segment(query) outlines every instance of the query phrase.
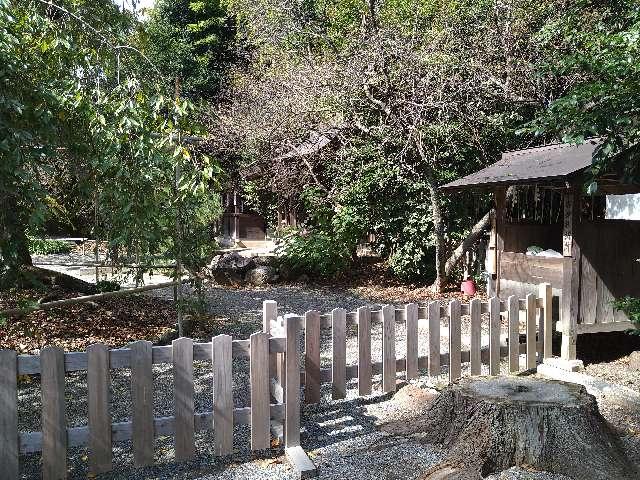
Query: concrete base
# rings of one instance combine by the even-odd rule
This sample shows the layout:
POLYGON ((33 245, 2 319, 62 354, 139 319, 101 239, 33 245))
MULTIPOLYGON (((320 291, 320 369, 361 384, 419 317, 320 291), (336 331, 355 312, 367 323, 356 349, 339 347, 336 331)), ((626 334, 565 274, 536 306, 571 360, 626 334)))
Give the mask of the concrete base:
POLYGON ((544 364, 548 365, 552 367, 570 372, 579 372, 584 370, 584 365, 582 360, 566 360, 559 358, 548 358, 544 360, 544 364))

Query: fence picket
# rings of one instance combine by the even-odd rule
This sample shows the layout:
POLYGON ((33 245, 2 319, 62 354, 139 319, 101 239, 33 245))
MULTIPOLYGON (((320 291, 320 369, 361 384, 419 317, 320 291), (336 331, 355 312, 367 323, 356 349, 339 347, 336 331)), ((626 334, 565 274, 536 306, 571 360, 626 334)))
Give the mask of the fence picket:
POLYGON ((539 296, 542 301, 542 307, 541 307, 543 318, 542 327, 543 335, 543 359, 550 358, 553 356, 552 345, 553 322, 552 309, 552 301, 553 297, 551 284, 547 283, 539 285, 539 296))
POLYGON ((383 361, 382 380, 384 393, 395 392, 396 386, 396 366, 395 337, 395 307, 392 305, 384 305, 382 312, 383 317, 382 332, 382 353, 383 361))
POLYGON ((410 380, 418 377, 418 305, 414 303, 410 303, 405 306, 406 326, 406 379, 410 380))
POLYGON ((183 337, 172 341, 172 348, 173 372, 174 378, 175 454, 176 460, 183 461, 192 458, 195 454, 194 401, 193 354, 193 339, 183 337))
POLYGON ((359 395, 363 396, 372 394, 372 373, 371 350, 371 313, 369 307, 361 307, 357 309, 358 329, 358 383, 359 395))
POLYGON ((528 294, 526 297, 526 344, 527 348, 526 357, 526 361, 527 369, 531 369, 536 367, 537 340, 536 339, 536 294, 528 294))
POLYGON ((471 300, 469 305, 471 329, 470 336, 470 371, 471 375, 481 375, 482 371, 481 370, 481 313, 482 304, 480 299, 476 298, 471 300))
POLYGON ((520 353, 519 346, 519 301, 517 297, 513 296, 509 296, 507 302, 508 317, 509 327, 508 331, 509 345, 509 371, 512 373, 519 371, 519 359, 520 353))
POLYGON ((214 450, 216 455, 228 455, 232 453, 233 445, 233 411, 234 407, 233 403, 232 382, 232 337, 228 335, 218 335, 212 338, 213 384, 213 412, 214 434, 214 450))
POLYGON ((88 415, 90 462, 90 470, 94 475, 112 470, 112 452, 111 417, 109 412, 110 384, 109 357, 109 347, 103 344, 92 344, 87 349, 88 367, 87 365, 88 415))
MULTIPOLYGON (((263 332, 270 334, 271 332, 271 321, 275 321, 277 318, 277 302, 270 300, 265 300, 263 303, 263 332)), ((274 353, 269 354, 269 366, 270 378, 274 378, 277 373, 277 368, 278 356, 282 354, 274 353)))
POLYGON ((8 478, 19 478, 19 454, 18 431, 17 388, 17 353, 13 350, 0 350, 0 406, 0 441, 0 472, 8 478))
POLYGON ((453 382, 461 377, 461 309, 459 300, 454 299, 449 302, 449 382, 453 382))
POLYGON ((299 323, 297 319, 285 316, 284 325, 286 340, 285 369, 286 378, 285 387, 285 425, 284 429, 285 437, 285 444, 286 448, 296 447, 300 445, 300 372, 299 343, 299 323))
POLYGON ((342 308, 337 308, 332 311, 332 355, 333 359, 332 364, 332 399, 343 399, 346 395, 346 310, 342 308))
POLYGON ((440 306, 439 302, 433 301, 428 304, 428 317, 429 339, 429 363, 428 367, 430 376, 437 376, 441 374, 440 367, 440 306))
POLYGON ((490 354, 489 369, 490 375, 500 375, 500 335, 501 329, 500 306, 500 299, 497 297, 492 297, 489 301, 489 345, 490 354))
POLYGON ((305 403, 310 404, 320 403, 320 312, 312 310, 305 313, 305 403))
POLYGON ((67 477, 67 442, 64 394, 65 386, 64 352, 61 348, 48 346, 42 349, 40 354, 41 370, 42 410, 42 466, 43 480, 59 480, 67 477))
POLYGON ((255 333, 250 336, 250 372, 251 406, 251 450, 258 450, 266 449, 270 447, 270 416, 269 373, 268 365, 269 351, 269 335, 265 333, 255 333))
POLYGON ((153 411, 153 383, 152 360, 152 343, 147 341, 138 341, 130 344, 131 354, 131 391, 133 408, 132 419, 132 437, 134 460, 135 466, 144 466, 153 464, 154 442, 153 411))

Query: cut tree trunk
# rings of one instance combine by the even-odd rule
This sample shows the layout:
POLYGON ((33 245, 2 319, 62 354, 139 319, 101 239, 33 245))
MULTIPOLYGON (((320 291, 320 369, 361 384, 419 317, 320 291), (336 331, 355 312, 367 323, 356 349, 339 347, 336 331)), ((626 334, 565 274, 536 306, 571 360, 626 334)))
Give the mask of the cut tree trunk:
POLYGON ((445 462, 425 473, 422 479, 476 480, 495 472, 500 472, 514 466, 530 466, 536 469, 565 475, 576 480, 638 480, 640 473, 627 457, 620 444, 599 412, 595 398, 586 392, 583 386, 556 381, 516 377, 477 377, 464 379, 444 390, 417 422, 408 422, 407 430, 426 432, 429 439, 442 444, 448 453, 445 462))

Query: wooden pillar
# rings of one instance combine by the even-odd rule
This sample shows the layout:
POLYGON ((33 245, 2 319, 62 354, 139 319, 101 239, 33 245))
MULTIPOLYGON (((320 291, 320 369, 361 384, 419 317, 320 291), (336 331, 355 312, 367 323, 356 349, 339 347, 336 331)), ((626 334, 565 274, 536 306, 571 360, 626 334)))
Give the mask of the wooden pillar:
POLYGON ((579 188, 573 188, 563 193, 564 218, 563 223, 563 274, 561 308, 562 334, 561 357, 566 360, 576 360, 577 322, 578 324, 579 302, 580 262, 581 256, 580 249, 575 237, 576 228, 580 213, 580 203, 581 197, 579 188))
POLYGON ((504 250, 505 217, 506 199, 506 187, 497 187, 494 192, 495 198, 495 213, 493 221, 492 242, 494 249, 492 253, 494 256, 493 262, 495 267, 493 272, 491 272, 494 280, 494 285, 495 291, 487 293, 490 295, 500 296, 500 266, 501 255, 504 250))

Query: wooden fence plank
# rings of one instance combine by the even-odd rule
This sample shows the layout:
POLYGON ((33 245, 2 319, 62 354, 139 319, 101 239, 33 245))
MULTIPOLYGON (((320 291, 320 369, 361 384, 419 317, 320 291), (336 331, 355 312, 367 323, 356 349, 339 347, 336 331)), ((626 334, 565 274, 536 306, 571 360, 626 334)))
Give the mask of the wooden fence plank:
POLYGON ((500 375, 500 332, 501 328, 500 309, 500 299, 497 297, 492 297, 489 301, 489 340, 490 354, 489 369, 490 375, 500 375))
MULTIPOLYGON (((277 318, 277 302, 270 300, 264 300, 263 303, 263 332, 270 334, 271 332, 271 321, 275 321, 277 318)), ((277 371, 277 367, 278 353, 271 353, 269 356, 269 374, 271 378, 275 378, 277 371)))
POLYGON ((346 310, 341 308, 337 308, 332 311, 332 399, 342 399, 346 397, 346 310))
POLYGON ((453 382, 461 377, 461 315, 460 300, 454 299, 449 302, 449 381, 453 382))
POLYGON ((430 376, 437 376, 441 374, 440 363, 440 303, 435 301, 428 304, 428 317, 429 339, 429 363, 428 367, 430 376))
POLYGON ((383 393, 395 392, 396 386, 396 358, 395 345, 396 341, 395 334, 395 308, 391 305, 384 305, 382 312, 383 317, 382 332, 382 354, 383 368, 382 373, 383 393))
POLYGON ((414 379, 418 377, 418 305, 414 303, 410 303, 405 306, 406 324, 406 379, 409 380, 414 379))
POLYGON ((234 408, 233 401, 232 357, 232 337, 228 335, 219 335, 212 338, 213 386, 213 399, 214 447, 215 455, 228 455, 232 453, 233 447, 233 412, 234 408))
POLYGON ((552 303, 553 297, 551 284, 547 283, 544 283, 539 286, 539 296, 542 301, 542 307, 544 320, 543 321, 544 328, 543 343, 543 357, 544 359, 553 357, 552 343, 553 333, 553 320, 552 303))
POLYGON ((48 346, 42 349, 40 356, 41 368, 42 414, 42 470, 43 480, 59 480, 67 477, 67 442, 65 408, 65 397, 64 393, 65 387, 64 353, 61 348, 48 346))
POLYGON ((305 313, 305 403, 310 404, 320 403, 320 312, 312 310, 305 313))
POLYGON ((18 430, 17 389, 17 353, 13 350, 0 350, 0 406, 0 446, 0 472, 9 479, 19 478, 19 453, 18 430))
POLYGON ((266 449, 270 447, 270 416, 269 373, 268 365, 269 351, 269 335, 265 333, 255 333, 250 336, 251 351, 250 356, 250 378, 251 400, 251 450, 258 450, 266 449))
POLYGON ((482 364, 481 359, 481 312, 482 304, 480 299, 476 298, 471 300, 469 305, 471 329, 470 336, 470 371, 471 375, 481 375, 482 372, 481 367, 482 364))
POLYGON ((191 338, 180 338, 172 341, 173 353, 174 399, 175 433, 175 454, 176 460, 181 461, 191 459, 195 454, 194 396, 193 342, 191 338))
POLYGON ((509 372, 513 373, 519 371, 519 357, 520 353, 519 348, 519 302, 517 296, 511 296, 507 298, 508 310, 508 324, 509 326, 508 331, 509 363, 509 372))
POLYGON ((526 360, 527 369, 531 369, 536 367, 536 355, 537 351, 536 330, 536 294, 528 294, 526 297, 526 343, 527 347, 526 360))
POLYGON ((358 387, 360 396, 371 395, 372 391, 372 373, 371 350, 371 315, 369 307, 361 307, 357 309, 358 327, 358 387))
POLYGON ((112 470, 112 451, 111 418, 109 410, 110 388, 109 347, 103 344, 92 344, 87 349, 88 364, 87 379, 88 398, 87 396, 88 410, 89 446, 90 453, 89 460, 91 473, 98 474, 112 470))
POLYGON ((284 325, 286 338, 285 369, 286 378, 285 387, 285 444, 286 448, 300 446, 300 368, 299 345, 299 338, 300 324, 297 319, 284 317, 284 325))
POLYGON ((132 417, 132 436, 134 463, 137 467, 153 464, 154 449, 153 384, 152 359, 152 343, 147 341, 138 341, 130 344, 131 354, 131 375, 132 417))

